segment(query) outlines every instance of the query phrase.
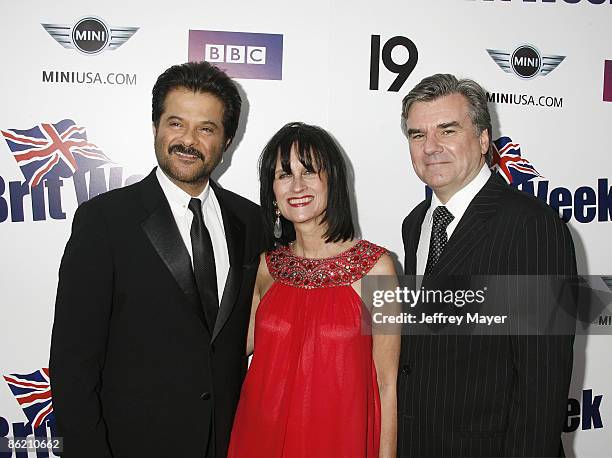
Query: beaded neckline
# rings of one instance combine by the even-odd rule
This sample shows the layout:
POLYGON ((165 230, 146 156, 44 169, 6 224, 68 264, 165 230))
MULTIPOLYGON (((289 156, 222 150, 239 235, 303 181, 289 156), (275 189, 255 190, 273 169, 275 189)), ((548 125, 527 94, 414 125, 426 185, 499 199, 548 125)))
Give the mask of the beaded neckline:
POLYGON ((332 257, 315 259, 300 257, 294 254, 289 246, 282 246, 266 254, 266 260, 268 269, 275 280, 287 285, 305 289, 322 288, 350 285, 367 274, 380 257, 387 250, 365 240, 360 240, 350 248, 332 257))
POLYGON ((328 257, 324 258, 309 258, 300 256, 294 253, 292 249, 294 242, 292 242, 288 245, 284 247, 279 248, 286 248, 287 252, 287 256, 290 256, 295 258, 300 259, 319 262, 320 261, 327 261, 342 257, 348 254, 352 250, 358 247, 358 245, 364 242, 364 240, 358 240, 355 244, 339 253, 333 256, 328 257))

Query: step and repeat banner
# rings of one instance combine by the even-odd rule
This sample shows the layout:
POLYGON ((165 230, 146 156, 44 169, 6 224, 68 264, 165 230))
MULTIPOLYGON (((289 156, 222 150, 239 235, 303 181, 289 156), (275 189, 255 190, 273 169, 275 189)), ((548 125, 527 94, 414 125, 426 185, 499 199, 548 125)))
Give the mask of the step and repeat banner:
MULTIPOLYGON (((138 181, 155 166, 151 120, 151 89, 158 75, 169 66, 189 60, 209 60, 237 79, 245 101, 238 137, 214 175, 223 186, 258 202, 257 158, 266 142, 285 122, 300 121, 317 124, 331 131, 348 158, 359 230, 363 237, 387 247, 402 261, 401 221, 425 197, 425 188, 412 170, 407 142, 400 128, 401 98, 423 77, 439 72, 475 79, 487 89, 499 159, 498 169, 511 184, 551 204, 568 223, 576 246, 580 274, 606 275, 612 272, 610 240, 612 212, 612 75, 612 0, 413 0, 404 2, 352 0, 225 2, 89 2, 60 0, 53 2, 22 1, 3 7, 0 128, 0 437, 52 437, 55 426, 47 366, 58 268, 77 205, 101 193, 138 181)), ((568 456, 589 457, 609 456, 612 445, 609 423, 612 419, 612 368, 609 356, 610 336, 577 336, 573 378, 563 439, 568 456)), ((612 326, 611 316, 601 315, 599 326, 612 326)), ((15 456, 54 456, 52 452, 32 452, 15 456)))

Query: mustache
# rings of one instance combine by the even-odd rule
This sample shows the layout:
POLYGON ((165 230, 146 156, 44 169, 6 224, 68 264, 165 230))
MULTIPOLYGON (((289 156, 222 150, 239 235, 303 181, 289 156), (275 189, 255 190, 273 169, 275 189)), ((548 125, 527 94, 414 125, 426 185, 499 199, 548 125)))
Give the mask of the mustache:
POLYGON ((197 148, 190 146, 185 146, 181 144, 175 144, 168 147, 168 154, 179 153, 186 154, 195 156, 202 160, 203 160, 204 156, 197 148))

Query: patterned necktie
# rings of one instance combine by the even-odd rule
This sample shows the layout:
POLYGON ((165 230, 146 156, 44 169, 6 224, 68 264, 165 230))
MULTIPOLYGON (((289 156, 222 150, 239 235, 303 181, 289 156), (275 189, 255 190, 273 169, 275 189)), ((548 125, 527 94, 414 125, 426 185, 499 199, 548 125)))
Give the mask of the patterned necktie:
POLYGON ((218 296, 216 271, 213 247, 210 234, 203 220, 202 205, 200 199, 192 198, 189 203, 188 207, 193 214, 193 219, 190 233, 192 245, 193 259, 193 270, 200 298, 211 333, 213 332, 218 310, 218 296))
POLYGON ((446 230, 449 224, 453 221, 454 217, 445 206, 438 206, 433 213, 433 222, 431 235, 427 262, 425 272, 426 275, 432 272, 434 267, 438 261, 447 243, 447 235, 446 230))

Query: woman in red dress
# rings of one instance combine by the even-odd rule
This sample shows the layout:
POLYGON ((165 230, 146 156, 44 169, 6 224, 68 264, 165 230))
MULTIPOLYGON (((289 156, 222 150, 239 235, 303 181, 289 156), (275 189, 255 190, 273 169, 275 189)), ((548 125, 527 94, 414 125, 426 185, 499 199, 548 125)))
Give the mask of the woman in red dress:
POLYGON ((396 445, 396 382, 400 335, 372 335, 366 331, 371 319, 359 296, 362 277, 369 275, 395 275, 392 261, 385 249, 364 240, 355 240, 349 199, 345 164, 339 149, 328 133, 321 128, 300 123, 290 123, 283 127, 268 143, 260 158, 261 202, 266 219, 278 242, 277 248, 262 255, 255 288, 247 352, 253 351, 253 359, 243 386, 233 428, 229 452, 229 457, 317 457, 373 457, 394 457, 396 445))

